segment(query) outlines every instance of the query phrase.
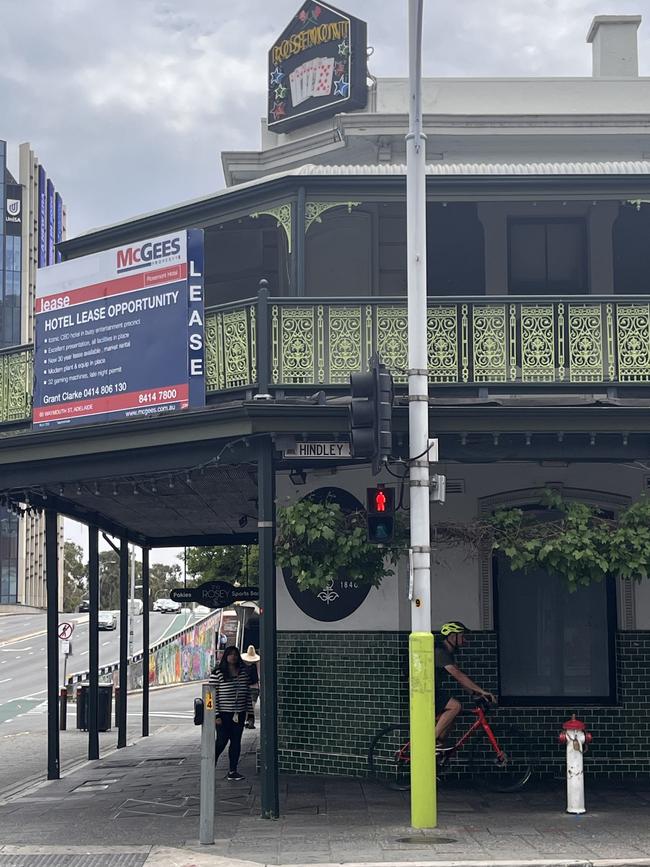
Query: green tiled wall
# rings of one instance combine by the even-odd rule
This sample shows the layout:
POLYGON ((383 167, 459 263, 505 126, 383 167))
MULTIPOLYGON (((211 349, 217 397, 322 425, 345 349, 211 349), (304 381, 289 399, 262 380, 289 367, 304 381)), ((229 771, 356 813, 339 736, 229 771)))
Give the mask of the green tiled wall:
MULTIPOLYGON (((280 766, 284 772, 364 776, 368 746, 374 734, 384 723, 408 721, 408 633, 394 632, 281 632, 278 636, 278 695, 280 766)), ((619 632, 616 637, 617 703, 612 706, 503 707, 496 710, 496 719, 523 727, 534 744, 536 772, 545 775, 563 775, 565 754, 557 741, 562 722, 575 713, 587 722, 595 740, 585 759, 589 775, 605 775, 612 778, 650 777, 650 688, 650 632, 619 632)), ((495 632, 472 633, 471 644, 462 652, 462 669, 487 689, 498 690, 497 643, 495 632)), ((463 774, 465 763, 460 757, 454 760, 457 773, 463 774)))

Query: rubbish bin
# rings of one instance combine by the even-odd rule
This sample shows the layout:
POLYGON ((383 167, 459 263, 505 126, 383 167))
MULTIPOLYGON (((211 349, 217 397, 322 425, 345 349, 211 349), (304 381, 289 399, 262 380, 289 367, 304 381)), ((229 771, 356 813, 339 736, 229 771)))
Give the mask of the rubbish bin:
MULTIPOLYGON (((111 727, 113 684, 99 684, 98 693, 98 731, 108 731, 111 727)), ((88 730, 89 684, 79 684, 77 688, 77 711, 76 728, 80 730, 88 730)))

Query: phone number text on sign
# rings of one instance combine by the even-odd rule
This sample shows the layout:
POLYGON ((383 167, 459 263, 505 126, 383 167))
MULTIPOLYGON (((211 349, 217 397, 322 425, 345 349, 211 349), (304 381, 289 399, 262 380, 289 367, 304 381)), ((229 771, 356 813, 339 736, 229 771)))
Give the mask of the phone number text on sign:
POLYGON ((166 389, 143 392, 138 395, 138 402, 141 404, 148 404, 164 402, 178 399, 178 390, 175 388, 170 388, 166 389))

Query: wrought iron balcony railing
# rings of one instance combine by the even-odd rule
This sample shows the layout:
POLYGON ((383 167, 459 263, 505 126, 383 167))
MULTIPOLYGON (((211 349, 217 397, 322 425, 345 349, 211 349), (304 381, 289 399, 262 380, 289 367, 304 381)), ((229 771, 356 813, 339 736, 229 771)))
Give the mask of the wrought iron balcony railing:
MULTIPOLYGON (((603 298, 581 296, 571 300, 550 298, 514 298, 430 299, 427 315, 430 383, 436 386, 489 386, 650 384, 650 299, 620 296, 603 298)), ((373 351, 378 351, 398 382, 406 382, 407 356, 407 313, 405 299, 271 299, 268 303, 271 385, 279 388, 346 384, 352 371, 366 368, 373 351)), ((258 303, 254 301, 209 311, 207 318, 207 349, 208 391, 243 388, 255 385, 258 347, 262 345, 258 331, 258 303)))
MULTIPOLYGON (((430 298, 427 315, 430 383, 434 387, 514 387, 519 390, 542 385, 560 387, 650 385, 650 297, 611 297, 577 296, 571 299, 547 298, 484 297, 467 299, 430 298)), ((256 388, 264 364, 268 370, 269 387, 283 390, 346 385, 351 371, 367 368, 370 356, 377 350, 392 370, 397 383, 406 383, 407 355, 407 312, 405 299, 371 298, 344 299, 264 298, 210 308, 206 313, 206 389, 209 394, 240 392, 256 388)), ((26 346, 0 351, 0 424, 29 419, 32 395, 32 348, 26 346)))
POLYGON ((23 346, 0 351, 0 423, 20 421, 30 417, 32 409, 33 359, 32 346, 23 346))

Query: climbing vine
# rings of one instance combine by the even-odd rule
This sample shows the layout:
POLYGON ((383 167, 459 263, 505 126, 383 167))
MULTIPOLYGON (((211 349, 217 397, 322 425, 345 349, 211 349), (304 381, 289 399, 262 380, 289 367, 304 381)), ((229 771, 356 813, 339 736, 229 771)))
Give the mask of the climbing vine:
MULTIPOLYGON (((434 550, 460 546, 469 552, 501 551, 513 569, 525 571, 538 568, 564 578, 572 591, 610 575, 640 581, 650 575, 650 499, 644 497, 614 515, 580 501, 566 500, 556 490, 543 491, 540 508, 532 512, 519 508, 502 509, 487 518, 467 523, 439 522, 433 526, 432 543, 434 550)), ((395 573, 395 567, 408 548, 407 522, 399 512, 394 540, 388 545, 378 546, 367 542, 365 511, 346 512, 335 501, 315 502, 307 498, 278 510, 277 564, 290 569, 300 588, 317 592, 339 577, 353 577, 358 582, 378 586, 383 579, 395 573)))
POLYGON ((488 523, 493 532, 492 547, 503 552, 513 569, 526 571, 537 566, 565 578, 571 591, 599 580, 609 575, 636 580, 647 578, 650 572, 650 499, 642 498, 612 517, 596 507, 577 501, 563 499, 557 492, 546 490, 544 496, 545 504, 552 513, 549 521, 536 519, 519 508, 497 511, 488 523))
POLYGON ((390 544, 380 546, 368 543, 365 511, 344 511, 339 504, 330 500, 319 502, 306 498, 294 504, 279 508, 277 518, 276 561, 279 566, 289 568, 300 589, 317 592, 339 577, 353 577, 356 582, 378 586, 384 578, 393 575, 398 561, 404 555, 407 539, 402 520, 396 522, 395 538, 390 544))

